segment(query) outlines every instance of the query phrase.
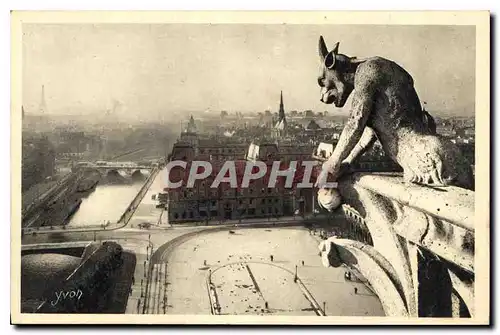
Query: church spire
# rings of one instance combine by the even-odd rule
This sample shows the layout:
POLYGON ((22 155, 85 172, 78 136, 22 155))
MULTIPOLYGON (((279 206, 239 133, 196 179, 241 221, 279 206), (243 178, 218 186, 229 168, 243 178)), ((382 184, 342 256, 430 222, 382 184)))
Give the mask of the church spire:
POLYGON ((285 118, 285 114, 283 101, 283 97, 282 90, 280 94, 280 98, 279 115, 279 121, 284 120, 285 118))
POLYGON ((273 134, 278 137, 285 135, 287 126, 287 123, 285 115, 283 100, 283 95, 281 90, 280 97, 280 104, 279 108, 278 119, 274 127, 273 134))

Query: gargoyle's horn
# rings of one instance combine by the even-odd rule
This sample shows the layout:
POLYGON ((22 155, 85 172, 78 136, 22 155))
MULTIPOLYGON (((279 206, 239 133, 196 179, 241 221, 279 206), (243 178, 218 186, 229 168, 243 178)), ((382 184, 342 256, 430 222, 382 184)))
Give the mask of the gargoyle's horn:
POLYGON ((339 42, 337 42, 332 50, 332 53, 337 54, 338 54, 339 44, 339 42))
POLYGON ((325 61, 324 60, 328 53, 328 49, 327 48, 324 40, 322 36, 320 36, 319 41, 319 55, 321 59, 321 61, 325 61))

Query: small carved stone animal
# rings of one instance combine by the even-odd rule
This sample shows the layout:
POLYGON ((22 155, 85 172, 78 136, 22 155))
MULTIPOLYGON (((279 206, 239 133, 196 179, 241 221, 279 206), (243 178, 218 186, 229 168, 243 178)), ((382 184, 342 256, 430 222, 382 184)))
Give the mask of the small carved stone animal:
POLYGON ((317 180, 324 180, 325 174, 330 173, 337 179, 341 173, 342 167, 351 163, 362 154, 378 139, 386 153, 404 169, 404 178, 406 182, 439 186, 452 185, 473 190, 474 182, 471 167, 452 142, 436 134, 434 119, 422 108, 414 86, 413 78, 401 67, 392 61, 379 57, 360 59, 339 54, 339 43, 335 44, 333 50, 328 51, 322 36, 319 41, 319 53, 321 64, 318 84, 321 88, 321 101, 328 105, 334 103, 336 107, 343 107, 348 97, 352 94, 352 104, 349 118, 332 155, 324 164, 323 175, 317 180))

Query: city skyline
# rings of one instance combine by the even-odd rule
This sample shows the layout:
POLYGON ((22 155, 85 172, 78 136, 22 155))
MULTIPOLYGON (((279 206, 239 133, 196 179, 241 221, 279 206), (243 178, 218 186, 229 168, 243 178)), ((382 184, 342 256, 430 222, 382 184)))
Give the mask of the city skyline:
POLYGON ((94 114, 113 109, 117 101, 121 104, 115 114, 130 119, 155 119, 167 113, 204 111, 209 110, 217 113, 221 110, 249 112, 257 112, 265 110, 277 111, 280 91, 283 90, 287 110, 324 112, 347 114, 350 102, 342 109, 320 103, 316 78, 318 69, 317 40, 321 33, 329 45, 340 41, 340 52, 350 56, 367 57, 378 55, 392 60, 404 67, 413 77, 421 102, 427 102, 427 108, 438 115, 474 116, 475 91, 475 28, 466 26, 390 26, 264 25, 140 24, 56 25, 24 24, 23 29, 23 104, 28 114, 39 112, 41 85, 45 85, 47 114, 94 114))

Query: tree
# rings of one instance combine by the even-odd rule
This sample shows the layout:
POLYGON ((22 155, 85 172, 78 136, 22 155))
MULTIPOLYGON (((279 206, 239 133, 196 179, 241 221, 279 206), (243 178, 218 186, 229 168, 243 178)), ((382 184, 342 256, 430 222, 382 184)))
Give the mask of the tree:
POLYGON ((313 111, 311 110, 306 110, 305 113, 305 117, 307 117, 311 118, 315 116, 313 111))
POLYGON ((224 111, 221 111, 220 115, 221 119, 223 119, 228 116, 228 115, 227 111, 223 110, 224 111))

